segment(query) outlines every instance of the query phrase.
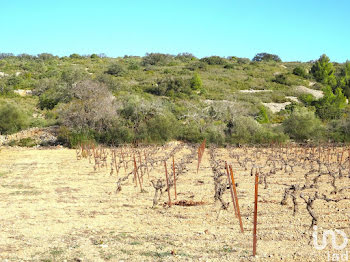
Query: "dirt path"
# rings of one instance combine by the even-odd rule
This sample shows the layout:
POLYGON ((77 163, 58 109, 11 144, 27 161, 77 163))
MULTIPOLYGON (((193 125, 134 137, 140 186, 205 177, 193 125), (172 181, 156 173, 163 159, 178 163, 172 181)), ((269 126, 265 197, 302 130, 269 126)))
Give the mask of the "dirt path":
MULTIPOLYGON (((294 174, 282 176, 277 174, 270 179, 271 183, 268 189, 261 187, 259 196, 258 241, 258 258, 251 258, 252 246, 253 197, 254 178, 250 176, 250 170, 245 170, 234 164, 238 193, 245 232, 240 234, 239 223, 233 212, 231 204, 227 211, 223 210, 218 218, 220 205, 214 203, 214 189, 213 174, 210 166, 208 152, 204 153, 200 171, 196 174, 197 162, 195 156, 186 173, 179 178, 177 189, 179 199, 203 201, 206 205, 191 207, 174 206, 168 209, 160 205, 152 209, 154 190, 149 181, 164 176, 164 165, 159 165, 152 172, 149 180, 145 175, 144 187, 146 192, 140 193, 140 188, 135 188, 131 177, 122 187, 122 192, 116 193, 116 174, 110 175, 110 169, 103 169, 95 172, 88 159, 77 160, 75 150, 63 149, 29 149, 3 148, 0 152, 0 260, 15 261, 258 261, 324 261, 327 257, 327 249, 318 252, 309 243, 311 233, 309 229, 311 217, 305 212, 300 212, 293 218, 292 207, 280 205, 285 185, 301 178, 301 169, 294 174)), ((325 229, 342 228, 350 237, 349 224, 349 202, 327 203, 322 202, 318 208, 322 211, 320 226, 325 229)), ((175 155, 175 161, 190 152, 189 148, 185 147, 175 155)), ((221 159, 230 160, 226 149, 219 149, 218 153, 221 159)), ((228 190, 224 196, 226 202, 231 198, 228 190)), ((160 201, 167 202, 167 196, 165 192, 160 201)), ((122 167, 119 175, 125 174, 122 167)))

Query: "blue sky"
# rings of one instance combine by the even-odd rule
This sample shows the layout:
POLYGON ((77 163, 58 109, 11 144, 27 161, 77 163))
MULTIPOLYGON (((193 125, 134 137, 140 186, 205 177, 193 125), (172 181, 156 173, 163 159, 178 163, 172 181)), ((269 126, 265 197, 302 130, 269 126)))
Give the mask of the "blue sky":
POLYGON ((182 52, 189 52, 199 57, 214 55, 225 56, 235 56, 252 58, 256 53, 265 52, 277 54, 285 61, 307 61, 316 59, 325 52, 333 61, 343 62, 350 58, 350 35, 349 31, 350 21, 350 1, 344 0, 296 0, 292 1, 286 0, 238 0, 218 0, 214 1, 200 0, 178 0, 166 1, 150 0, 146 1, 136 0, 122 1, 102 0, 98 1, 90 0, 0 0, 0 52, 36 54, 46 52, 61 56, 77 53, 81 54, 104 53, 113 57, 127 55, 143 55, 147 52, 157 52, 175 54, 182 52))

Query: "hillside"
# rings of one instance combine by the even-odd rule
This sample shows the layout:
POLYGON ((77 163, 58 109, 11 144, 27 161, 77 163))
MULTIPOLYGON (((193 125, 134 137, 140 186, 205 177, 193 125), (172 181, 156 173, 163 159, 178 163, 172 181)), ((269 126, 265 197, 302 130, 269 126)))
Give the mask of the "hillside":
POLYGON ((223 58, 215 56, 199 59, 186 53, 175 56, 162 54, 147 54, 143 57, 127 56, 120 58, 111 58, 100 55, 82 56, 74 54, 69 57, 58 57, 48 54, 41 54, 37 56, 0 54, 0 133, 9 134, 31 127, 44 127, 59 125, 59 142, 73 146, 83 139, 95 140, 102 143, 115 144, 130 142, 161 143, 175 139, 193 142, 198 142, 205 138, 209 141, 220 145, 235 143, 260 143, 283 142, 290 140, 307 141, 331 140, 341 142, 349 140, 348 129, 350 125, 348 118, 348 107, 343 94, 348 95, 350 86, 350 63, 340 64, 325 62, 332 66, 330 70, 314 66, 318 62, 322 62, 323 56, 317 61, 308 63, 285 62, 265 56, 250 59, 234 57, 223 58))

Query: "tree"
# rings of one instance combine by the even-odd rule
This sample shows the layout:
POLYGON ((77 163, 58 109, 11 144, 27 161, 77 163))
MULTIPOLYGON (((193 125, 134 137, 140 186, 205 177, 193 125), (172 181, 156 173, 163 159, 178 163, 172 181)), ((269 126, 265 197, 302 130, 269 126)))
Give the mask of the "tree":
POLYGON ((338 85, 341 89, 342 88, 344 95, 348 98, 350 98, 350 61, 346 61, 343 68, 342 68, 338 85))
POLYGON ((337 83, 336 79, 334 75, 334 69, 333 65, 330 61, 329 57, 324 54, 313 64, 313 65, 310 72, 314 77, 317 81, 327 85, 330 85, 331 87, 335 87, 337 83))
POLYGON ((314 112, 310 111, 304 107, 295 108, 295 109, 287 119, 283 122, 283 126, 285 133, 289 135, 292 138, 298 141, 305 141, 309 139, 318 139, 322 138, 323 127, 321 121, 315 116, 314 112))
POLYGON ((11 57, 14 57, 14 54, 12 53, 0 53, 0 60, 3 59, 11 57))
POLYGON ((338 119, 342 116, 344 109, 346 106, 346 99, 340 88, 336 88, 335 95, 329 86, 323 89, 324 95, 320 100, 314 102, 314 104, 316 108, 316 112, 318 116, 322 119, 326 120, 333 119, 338 119))
POLYGON ((92 130, 98 132, 106 131, 111 126, 111 122, 115 121, 116 115, 116 110, 114 104, 115 98, 108 89, 107 87, 97 82, 87 80, 78 83, 73 89, 72 91, 74 99, 68 104, 67 104, 60 110, 59 117, 64 126, 68 127, 74 130, 81 131, 92 130))
POLYGON ((251 60, 254 61, 258 62, 265 61, 271 61, 282 62, 282 61, 278 55, 266 53, 259 53, 255 55, 255 57, 251 60))

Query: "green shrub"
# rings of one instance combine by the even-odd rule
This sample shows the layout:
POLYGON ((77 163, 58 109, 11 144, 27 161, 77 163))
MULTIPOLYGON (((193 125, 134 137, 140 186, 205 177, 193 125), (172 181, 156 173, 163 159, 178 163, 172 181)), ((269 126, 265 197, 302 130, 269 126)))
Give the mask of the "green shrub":
POLYGON ((160 142, 162 143, 170 140, 174 138, 174 137, 177 132, 177 125, 178 127, 177 121, 173 115, 167 114, 169 115, 164 116, 162 115, 158 115, 154 117, 147 121, 147 139, 146 137, 147 142, 159 143, 160 142))
POLYGON ((204 137, 205 137, 208 143, 212 143, 220 146, 224 145, 225 141, 225 139, 224 126, 217 126, 212 124, 206 128, 204 133, 204 137))
POLYGON ((181 97, 185 95, 187 96, 191 94, 192 92, 190 81, 183 79, 185 78, 179 77, 167 77, 167 78, 159 80, 155 86, 149 87, 146 91, 155 95, 162 96, 177 97, 181 97))
POLYGON ((190 121, 186 123, 183 123, 181 126, 181 132, 177 135, 177 139, 187 142, 198 143, 202 141, 205 137, 205 135, 204 134, 200 132, 200 129, 198 123, 194 121, 190 121))
POLYGON ((305 78, 307 77, 307 73, 305 69, 303 67, 299 66, 295 67, 293 70, 293 74, 301 77, 305 78))
POLYGON ((123 66, 117 63, 113 63, 115 64, 110 65, 105 73, 115 76, 124 76, 126 73, 126 71, 123 66))
POLYGON ((86 71, 81 67, 77 67, 71 66, 67 68, 60 72, 59 84, 65 84, 69 86, 67 87, 72 87, 77 83, 81 81, 89 79, 90 77, 86 71))
POLYGON ((58 143, 63 144, 71 148, 72 148, 76 147, 82 143, 93 141, 95 141, 94 135, 92 131, 91 130, 77 131, 68 128, 62 125, 59 129, 57 139, 58 139, 58 143))
POLYGON ((17 145, 21 147, 33 147, 38 145, 36 141, 33 139, 29 137, 27 138, 23 138, 18 141, 17 145))
POLYGON ((261 124, 265 123, 269 123, 269 119, 266 107, 262 106, 259 107, 259 112, 257 117, 257 121, 261 124))
POLYGON ((97 142, 109 145, 113 145, 115 146, 126 143, 133 143, 135 140, 135 135, 132 129, 127 127, 124 125, 118 125, 116 124, 106 130, 102 132, 97 132, 94 134, 94 138, 97 142))
POLYGON ((128 66, 128 70, 139 70, 140 68, 139 64, 136 62, 131 62, 128 66))
POLYGON ((9 96, 14 95, 13 91, 13 87, 5 84, 6 83, 0 82, 0 95, 9 96))
POLYGON ((310 139, 317 140, 322 139, 324 129, 320 120, 315 116, 314 112, 310 111, 303 107, 299 107, 294 110, 291 114, 283 123, 284 130, 286 134, 287 134, 293 139, 297 141, 306 141, 310 139))
POLYGON ((195 73, 193 77, 191 78, 190 83, 192 89, 197 90, 201 90, 202 88, 202 81, 198 73, 195 73))
POLYGON ((316 101, 315 97, 311 94, 301 94, 298 98, 303 104, 307 106, 311 106, 314 102, 315 101, 316 101))
POLYGON ((174 58, 177 59, 183 62, 187 62, 192 60, 196 60, 197 59, 193 54, 189 53, 180 53, 174 58))
POLYGON ((17 145, 17 144, 16 140, 11 140, 6 144, 9 146, 13 147, 17 145))
POLYGON ((83 57, 81 55, 74 53, 69 56, 69 57, 73 59, 80 59, 83 57))
POLYGON ((237 61, 237 63, 241 65, 245 65, 250 63, 250 59, 248 58, 238 58, 237 61))
POLYGON ((324 93, 324 96, 320 99, 311 104, 316 107, 316 113, 320 118, 325 120, 334 119, 339 119, 342 115, 346 106, 346 99, 340 88, 337 88, 335 94, 333 93, 331 88, 329 86, 323 89, 324 93))
POLYGON ((349 111, 348 113, 344 118, 337 120, 333 120, 328 123, 327 138, 335 142, 350 142, 350 116, 349 111))
POLYGON ((235 65, 233 64, 227 63, 229 64, 224 65, 224 68, 227 69, 234 69, 235 67, 235 65))
POLYGON ((217 56, 212 56, 208 57, 205 57, 199 60, 206 63, 209 65, 222 65, 226 64, 226 60, 224 58, 217 56))
POLYGON ((244 144, 255 143, 259 143, 261 144, 275 142, 283 142, 287 140, 288 136, 282 133, 282 131, 275 129, 268 125, 261 125, 251 117, 242 117, 242 116, 232 121, 228 122, 226 132, 226 139, 228 143, 244 144))
POLYGON ((338 87, 340 87, 343 91, 344 95, 348 98, 350 98, 350 61, 346 61, 346 62, 342 68, 341 69, 341 70, 338 81, 338 87))
POLYGON ((289 85, 291 84, 286 75, 282 74, 279 74, 274 77, 276 78, 271 81, 284 85, 289 85))
POLYGON ((145 66, 153 65, 154 66, 162 66, 166 65, 171 62, 174 58, 173 56, 168 54, 154 53, 147 53, 142 59, 142 65, 145 66))
POLYGON ((239 117, 233 121, 232 125, 232 133, 231 137, 228 137, 229 142, 234 143, 238 143, 243 144, 253 142, 254 138, 259 131, 260 127, 258 123, 253 119, 250 117, 239 117))
POLYGON ((271 61, 282 62, 282 61, 278 55, 266 53, 259 53, 251 60, 254 61, 258 62, 265 61, 271 61))
POLYGON ((190 63, 186 68, 191 71, 201 70, 204 71, 208 69, 208 64, 202 61, 195 61, 197 62, 190 63))
POLYGON ((20 110, 18 108, 11 104, 6 103, 0 106, 0 133, 3 134, 9 134, 17 132, 27 127, 28 125, 28 119, 26 115, 20 110))
POLYGON ((48 89, 42 93, 39 97, 39 105, 40 109, 47 109, 51 110, 52 109, 60 102, 66 103, 70 101, 72 97, 70 90, 67 85, 58 85, 58 86, 51 88, 48 89))

